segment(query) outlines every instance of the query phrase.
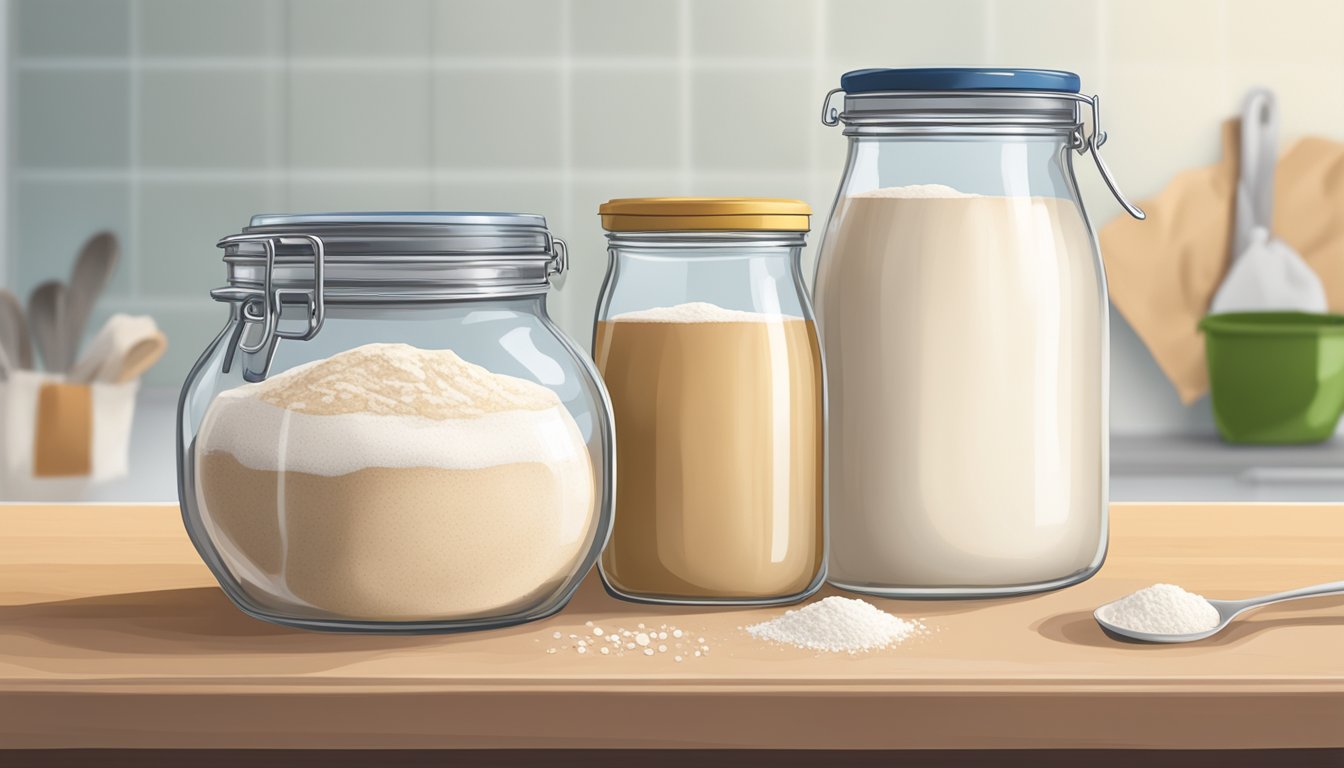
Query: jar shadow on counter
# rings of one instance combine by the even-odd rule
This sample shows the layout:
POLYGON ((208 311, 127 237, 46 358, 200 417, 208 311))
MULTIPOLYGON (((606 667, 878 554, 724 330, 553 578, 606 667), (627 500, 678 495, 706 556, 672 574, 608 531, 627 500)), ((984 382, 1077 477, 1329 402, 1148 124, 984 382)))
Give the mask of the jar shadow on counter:
POLYGON ((652 617, 677 617, 736 612, 757 616, 776 615, 834 596, 864 600, 884 611, 903 617, 935 618, 975 612, 996 606, 1016 604, 1041 597, 1037 594, 967 600, 915 600, 891 599, 844 591, 828 585, 806 598, 792 604, 754 606, 746 605, 688 605, 639 603, 619 599, 604 590, 596 576, 591 574, 573 597, 570 604, 558 617, 564 619, 640 621, 652 617))
MULTIPOLYGON (((329 654, 445 645, 474 638, 470 635, 388 635, 320 633, 281 626, 249 617, 236 609, 221 590, 213 586, 183 588, 111 594, 36 603, 0 606, 0 626, 10 628, 5 652, 22 656, 30 640, 33 658, 52 658, 52 648, 78 649, 66 658, 79 656, 78 650, 88 651, 90 655, 206 656, 224 653, 247 652, 290 655, 294 659, 315 653, 310 667, 301 662, 286 661, 287 671, 315 671, 333 666, 329 654)), ((490 634, 495 637, 528 632, 527 625, 490 634)))
POLYGON ((1314 626, 1344 626, 1344 615, 1315 615, 1333 609, 1344 608, 1344 599, 1313 601, 1310 606, 1294 605, 1270 606, 1235 620, 1225 630, 1210 638, 1192 643, 1160 644, 1111 637, 1103 631, 1090 611, 1074 611, 1053 616, 1033 625, 1032 629, 1045 638, 1059 643, 1161 653, 1183 648, 1187 650, 1237 645, 1252 636, 1268 630, 1314 626), (1291 616, 1277 617, 1273 614, 1292 612, 1291 616))

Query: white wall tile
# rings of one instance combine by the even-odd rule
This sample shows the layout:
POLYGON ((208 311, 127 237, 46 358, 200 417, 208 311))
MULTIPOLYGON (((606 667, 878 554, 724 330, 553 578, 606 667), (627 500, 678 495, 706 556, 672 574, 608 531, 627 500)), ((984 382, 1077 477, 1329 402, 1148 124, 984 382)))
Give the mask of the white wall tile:
POLYGON ((1227 15, 1224 0, 1104 0, 1107 64, 1110 71, 1123 71, 1130 68, 1165 68, 1172 65, 1217 66, 1226 62, 1229 51, 1226 37, 1227 15))
POLYGON ((696 167, 720 170, 762 170, 773 171, 806 170, 810 163, 809 151, 810 125, 818 111, 813 107, 810 77, 789 71, 744 71, 711 69, 696 72, 692 80, 693 111, 691 160, 696 167))
POLYGON ((1229 19, 1227 44, 1233 61, 1241 65, 1264 66, 1294 65, 1318 67, 1316 74, 1337 74, 1344 65, 1344 47, 1340 44, 1344 33, 1344 4, 1335 0, 1235 0, 1226 4, 1229 19))
POLYGON ((141 0, 137 16, 140 53, 151 56, 193 57, 198 56, 242 57, 247 56, 277 56, 281 51, 280 32, 283 28, 284 4, 270 0, 141 0))
MULTIPOLYGON (((697 193, 796 196, 816 207, 812 242, 818 242, 843 165, 846 139, 817 121, 822 96, 845 70, 865 66, 972 65, 1059 67, 1081 73, 1085 91, 1102 94, 1110 140, 1104 151, 1123 188, 1136 198, 1154 194, 1179 170, 1216 159, 1219 122, 1235 114, 1246 87, 1266 84, 1279 94, 1285 143, 1310 132, 1344 140, 1344 4, 1330 0, 806 0, 282 0, 137 0, 133 15, 130 0, 13 0, 13 165, 25 173, 14 183, 10 270, 0 281, 23 288, 66 269, 82 239, 101 226, 122 232, 135 256, 114 282, 114 304, 139 312, 133 293, 203 301, 201 309, 155 311, 174 331, 170 355, 150 380, 175 384, 222 322, 222 311, 202 293, 223 275, 212 240, 264 208, 299 210, 436 208, 526 210, 543 213, 572 246, 574 270, 552 301, 553 315, 585 345, 607 257, 595 205, 611 197, 697 193), (68 173, 100 180, 53 181, 50 174, 68 173)), ((1206 402, 1184 409, 1133 332, 1118 319, 1114 328, 1112 425, 1116 432, 1211 430, 1206 402)), ((1121 213, 1087 157, 1075 157, 1079 184, 1097 226, 1121 213)))
POLYGON ((650 2, 638 0, 571 0, 572 18, 569 26, 572 53, 579 57, 619 56, 624 57, 655 56, 675 56, 679 47, 680 21, 680 7, 676 2, 650 2))
POLYGON ((418 181, 324 180, 293 180, 288 184, 284 208, 294 212, 371 211, 417 211, 433 209, 432 182, 428 178, 418 181))
POLYGON ((154 265, 140 275, 141 291, 144 295, 208 300, 208 290, 225 284, 225 268, 222 261, 223 251, 215 246, 218 239, 240 231, 254 214, 276 210, 280 202, 279 187, 258 182, 232 182, 190 183, 145 181, 140 188, 139 255, 144 263, 154 265))
POLYGON ((1099 31, 1100 0, 1015 0, 1011 3, 998 3, 993 14, 990 49, 997 66, 1060 69, 1077 73, 1081 76, 1085 92, 1100 87, 1100 41, 1099 31))
POLYGON ((281 74, 270 71, 150 71, 141 74, 139 157, 142 164, 151 167, 260 168, 278 162, 281 148, 276 123, 281 74))
POLYGON ((298 57, 407 57, 426 56, 430 53, 432 33, 430 0, 395 0, 391 2, 369 2, 365 0, 289 0, 289 48, 298 57))
POLYGON ((557 124, 562 113, 561 94, 562 75, 557 71, 519 72, 469 72, 437 72, 434 82, 434 160, 436 165, 465 168, 554 168, 561 164, 563 150, 561 125, 557 124))
POLYGON ((678 73, 671 71, 647 71, 631 72, 584 70, 574 73, 572 92, 572 153, 575 166, 590 168, 631 168, 640 169, 676 167, 679 163, 680 110, 678 73))
MULTIPOLYGON (((124 252, 130 244, 126 241, 130 230, 128 185, 124 182, 90 181, 17 181, 13 190, 12 245, 10 287, 25 300, 29 290, 43 281, 54 278, 65 280, 84 241, 99 230, 111 230, 122 242, 124 252)), ((134 277, 124 255, 108 289, 109 293, 125 295, 130 292, 134 277)))
POLYGON ((807 59, 816 47, 813 10, 817 0, 690 0, 690 51, 697 56, 737 58, 752 57, 807 59))
POLYGON ((828 5, 826 53, 830 60, 847 69, 874 67, 933 66, 978 66, 991 64, 985 47, 987 0, 943 0, 939 2, 925 2, 921 0, 831 0, 828 5))
POLYGON ((454 211, 492 211, 540 214, 545 217, 553 233, 562 238, 568 238, 564 213, 565 187, 560 181, 540 180, 523 182, 509 181, 444 181, 433 186, 432 207, 437 210, 454 211))
POLYGON ((428 71, 303 70, 293 72, 290 78, 287 117, 289 162, 296 167, 315 168, 423 168, 430 162, 430 76, 428 71))
POLYGON ((1220 157, 1220 124, 1237 112, 1237 104, 1223 97, 1221 88, 1209 88, 1208 84, 1222 76, 1221 70, 1189 67, 1166 70, 1144 69, 1110 73, 1103 98, 1103 125, 1111 138, 1102 151, 1132 196, 1145 197, 1160 191, 1175 173, 1187 168, 1211 164, 1220 157))
POLYGON ((126 54, 129 46, 129 0, 11 0, 12 18, 12 38, 15 50, 20 56, 63 57, 112 57, 126 54))
POLYGON ((561 36, 563 3, 552 0, 439 0, 434 8, 434 48, 438 54, 455 57, 478 56, 490 58, 534 57, 557 56, 562 48, 561 36))
POLYGON ((23 167, 102 168, 124 166, 129 158, 129 78, 125 71, 39 71, 22 71, 17 74, 14 98, 15 165, 23 167))

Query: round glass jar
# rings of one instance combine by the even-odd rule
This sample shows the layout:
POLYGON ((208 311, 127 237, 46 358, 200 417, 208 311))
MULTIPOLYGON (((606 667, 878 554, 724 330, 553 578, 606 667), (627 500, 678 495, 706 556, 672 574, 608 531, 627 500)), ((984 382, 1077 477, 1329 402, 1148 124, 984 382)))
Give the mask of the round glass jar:
POLYGON ((612 200, 599 208, 609 241, 610 264, 596 314, 594 357, 611 393, 619 438, 616 524, 599 566, 606 587, 618 597, 646 602, 705 604, 763 604, 793 602, 814 593, 824 580, 824 377, 815 324, 798 265, 811 210, 801 201, 745 198, 661 198, 612 200))
POLYGON ((566 266, 566 250, 541 217, 511 213, 256 215, 242 233, 221 239, 229 284, 211 294, 229 307, 228 321, 184 382, 179 411, 179 497, 188 534, 226 593, 244 612, 264 620, 312 629, 391 632, 449 631, 504 626, 546 617, 563 607, 598 556, 611 526, 613 436, 610 403, 592 361, 550 321, 546 293, 566 266))
POLYGON ((850 142, 847 163, 818 259, 814 295, 829 370, 829 580, 841 589, 892 597, 992 596, 1053 589, 1086 579, 1100 567, 1107 548, 1107 467, 1108 307, 1103 263, 1074 178, 1073 156, 1088 151, 1117 197, 1136 218, 1143 214, 1120 196, 1097 150, 1104 141, 1096 98, 1080 95, 1077 75, 1046 70, 882 69, 847 73, 823 105, 823 124, 841 125, 850 142), (845 92, 843 112, 831 107, 832 96, 845 92))

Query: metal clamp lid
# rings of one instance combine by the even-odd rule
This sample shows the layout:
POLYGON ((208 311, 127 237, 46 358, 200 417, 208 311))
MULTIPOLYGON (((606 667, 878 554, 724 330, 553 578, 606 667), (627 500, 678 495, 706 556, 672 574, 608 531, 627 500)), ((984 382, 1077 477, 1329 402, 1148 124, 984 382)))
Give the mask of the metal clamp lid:
POLYGON ((963 90, 866 92, 861 94, 849 94, 839 87, 828 92, 823 101, 821 119, 823 125, 831 127, 844 123, 865 126, 855 134, 878 130, 888 135, 954 133, 971 132, 978 133, 1011 134, 1015 125, 1026 133, 1069 127, 1070 147, 1081 154, 1090 152, 1105 184, 1128 214, 1141 221, 1147 215, 1123 194, 1099 150, 1109 137, 1101 127, 1099 97, 1064 91, 963 90), (1005 100, 1036 100, 1032 109, 1018 112, 965 110, 940 114, 926 105, 941 100, 968 100, 980 100, 983 105, 1013 103, 1005 100), (833 105, 834 96, 842 93, 846 95, 846 108, 851 97, 886 104, 905 100, 919 100, 922 108, 905 113, 899 110, 872 111, 866 117, 863 111, 843 112, 833 105), (1067 123, 1060 123, 1059 111, 1041 107, 1060 100, 1073 104, 1067 123), (1083 103, 1091 108, 1091 132, 1087 132, 1081 118, 1080 107, 1083 103), (884 126, 876 130, 867 126, 884 126))

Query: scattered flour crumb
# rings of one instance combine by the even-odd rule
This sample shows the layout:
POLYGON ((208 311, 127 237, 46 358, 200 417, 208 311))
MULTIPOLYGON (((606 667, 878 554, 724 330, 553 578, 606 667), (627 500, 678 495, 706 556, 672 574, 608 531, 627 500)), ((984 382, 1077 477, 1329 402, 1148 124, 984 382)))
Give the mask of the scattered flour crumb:
MULTIPOLYGON (((568 634, 558 631, 551 632, 551 638, 563 642, 546 649, 546 653, 553 654, 571 649, 579 655, 625 656, 628 650, 637 656, 651 656, 662 653, 672 654, 677 662, 683 661, 693 653, 697 657, 709 653, 709 647, 702 636, 697 642, 692 642, 690 633, 678 627, 663 624, 656 630, 641 623, 633 630, 618 626, 599 626, 595 621, 585 621, 583 628, 587 634, 568 634), (574 642, 566 644, 562 640, 567 637, 574 642)), ((540 638, 534 638, 534 642, 539 642, 540 638)))

